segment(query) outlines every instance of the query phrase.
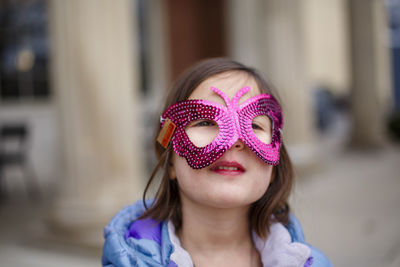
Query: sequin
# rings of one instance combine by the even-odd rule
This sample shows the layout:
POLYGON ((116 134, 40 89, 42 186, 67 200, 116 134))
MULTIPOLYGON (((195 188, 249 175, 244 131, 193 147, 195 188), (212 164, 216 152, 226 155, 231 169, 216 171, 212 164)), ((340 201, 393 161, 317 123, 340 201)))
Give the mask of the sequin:
POLYGON ((221 105, 217 103, 205 100, 187 100, 178 102, 174 104, 165 111, 161 118, 161 127, 167 117, 178 126, 171 140, 174 151, 180 156, 185 157, 188 163, 192 168, 197 169, 207 167, 218 159, 239 139, 240 139, 259 157, 266 163, 272 165, 277 165, 279 162, 279 152, 281 144, 281 131, 283 124, 283 117, 280 105, 272 95, 266 94, 261 94, 253 97, 240 104, 238 103, 241 97, 250 90, 250 87, 245 87, 239 90, 231 101, 226 94, 216 88, 212 87, 210 89, 219 95, 224 99, 226 106, 221 105), (193 144, 186 133, 185 128, 191 122, 200 119, 205 119, 215 121, 219 128, 219 133, 211 143, 204 147, 198 147, 193 144), (266 115, 272 120, 272 143, 266 144, 257 138, 252 128, 252 120, 258 115, 266 115))

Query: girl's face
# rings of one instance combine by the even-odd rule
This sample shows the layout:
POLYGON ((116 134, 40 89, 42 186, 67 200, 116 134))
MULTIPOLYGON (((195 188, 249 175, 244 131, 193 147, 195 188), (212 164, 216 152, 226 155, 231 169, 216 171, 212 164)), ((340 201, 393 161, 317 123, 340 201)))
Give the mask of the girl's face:
MULTIPOLYGON (((229 150, 225 152, 221 158, 209 166, 201 169, 194 169, 189 166, 185 158, 179 156, 173 151, 172 164, 169 171, 171 179, 177 179, 179 185, 181 198, 182 202, 189 201, 204 206, 219 208, 232 208, 248 206, 262 197, 270 183, 273 166, 267 164, 263 161, 255 154, 239 139, 229 150)), ((211 77, 201 83, 192 93, 188 99, 204 99, 225 105, 225 101, 218 95, 209 89, 213 86, 224 92, 231 99, 242 87, 248 86, 252 89, 241 97, 239 104, 252 97, 261 93, 255 80, 244 73, 240 72, 226 72, 211 77)), ((201 127, 213 127, 206 124, 201 127)), ((269 120, 262 122, 270 124, 269 120)), ((199 143, 204 142, 200 138, 199 143)), ((271 125, 267 125, 270 129, 271 125)))

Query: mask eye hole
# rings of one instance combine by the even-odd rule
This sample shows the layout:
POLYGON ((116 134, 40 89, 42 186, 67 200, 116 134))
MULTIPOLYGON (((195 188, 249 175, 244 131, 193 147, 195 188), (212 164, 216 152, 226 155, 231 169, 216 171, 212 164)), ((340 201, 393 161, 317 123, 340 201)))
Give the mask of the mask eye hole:
POLYGON ((203 119, 199 119, 201 120, 196 120, 191 122, 186 126, 185 131, 188 136, 190 140, 195 146, 200 147, 204 147, 208 145, 218 136, 219 130, 218 124, 215 121, 211 120, 203 119))
POLYGON ((264 143, 265 144, 270 144, 272 141, 272 123, 270 118, 266 115, 259 115, 261 116, 257 116, 252 120, 252 124, 251 126, 254 133, 260 141, 264 143))

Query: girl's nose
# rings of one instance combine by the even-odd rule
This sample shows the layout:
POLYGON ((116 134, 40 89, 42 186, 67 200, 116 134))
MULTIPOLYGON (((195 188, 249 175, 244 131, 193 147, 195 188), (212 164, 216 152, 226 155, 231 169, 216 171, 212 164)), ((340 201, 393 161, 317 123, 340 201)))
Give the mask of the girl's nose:
POLYGON ((241 150, 243 149, 245 145, 241 139, 239 139, 235 142, 237 143, 234 143, 233 148, 238 149, 236 150, 241 150))

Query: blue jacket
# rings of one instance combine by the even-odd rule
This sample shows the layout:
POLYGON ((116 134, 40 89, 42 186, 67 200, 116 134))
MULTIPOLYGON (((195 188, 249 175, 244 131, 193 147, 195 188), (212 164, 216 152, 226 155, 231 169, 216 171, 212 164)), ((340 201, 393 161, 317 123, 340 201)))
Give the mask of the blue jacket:
MULTIPOLYGON (((136 203, 126 207, 119 212, 104 229, 105 242, 103 248, 102 265, 107 267, 152 266, 156 267, 161 266, 175 267, 178 265, 170 258, 174 250, 174 246, 171 241, 167 223, 164 222, 158 223, 151 219, 141 220, 136 220, 145 210, 142 200, 136 203), (136 228, 135 223, 138 225, 136 228)), ((291 213, 289 225, 286 228, 290 234, 291 242, 298 242, 306 245, 311 249, 310 257, 304 266, 319 267, 328 267, 332 266, 329 261, 323 253, 305 242, 301 226, 297 219, 291 213)))

